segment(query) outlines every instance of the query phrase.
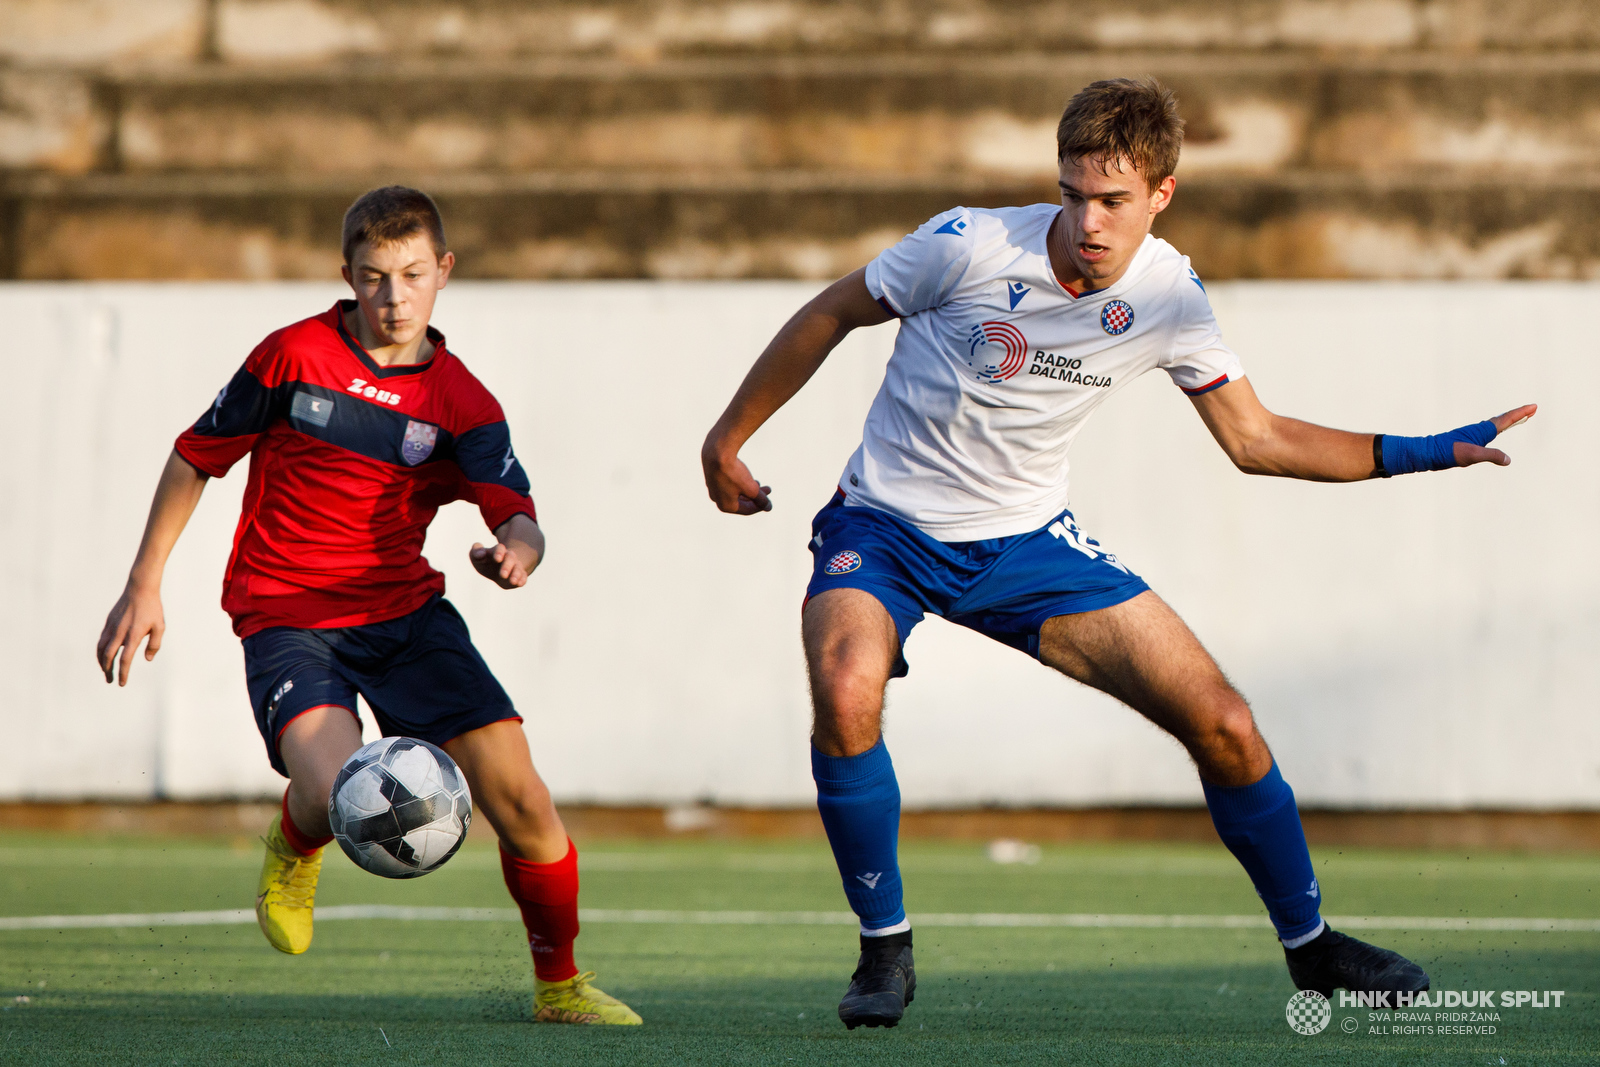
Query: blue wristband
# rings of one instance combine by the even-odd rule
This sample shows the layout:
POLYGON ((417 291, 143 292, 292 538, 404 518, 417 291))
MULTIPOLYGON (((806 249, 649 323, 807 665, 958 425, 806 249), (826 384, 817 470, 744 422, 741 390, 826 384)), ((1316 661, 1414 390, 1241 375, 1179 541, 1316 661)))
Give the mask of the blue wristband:
POLYGON ((1381 434, 1381 474, 1385 476, 1448 469, 1456 466, 1453 449, 1455 442, 1466 442, 1481 446, 1487 445, 1499 434, 1492 420, 1486 420, 1445 433, 1421 437, 1404 437, 1381 434))

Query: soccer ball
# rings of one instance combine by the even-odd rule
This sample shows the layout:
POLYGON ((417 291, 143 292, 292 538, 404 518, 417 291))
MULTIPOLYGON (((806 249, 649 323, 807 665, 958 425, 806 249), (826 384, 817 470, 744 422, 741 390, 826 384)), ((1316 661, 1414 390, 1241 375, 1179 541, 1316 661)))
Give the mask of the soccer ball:
POLYGON ((471 822, 471 799, 468 786, 456 763, 440 748, 416 738, 386 737, 361 747, 344 765, 336 778, 329 801, 329 817, 334 835, 343 851, 358 865, 372 873, 391 878, 410 878, 425 874, 444 864, 458 849, 471 822))

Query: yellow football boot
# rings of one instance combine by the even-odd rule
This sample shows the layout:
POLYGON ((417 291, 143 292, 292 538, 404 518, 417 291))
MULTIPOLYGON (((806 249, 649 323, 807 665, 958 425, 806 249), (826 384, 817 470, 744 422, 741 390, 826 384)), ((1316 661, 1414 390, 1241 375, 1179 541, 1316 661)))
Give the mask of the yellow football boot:
POLYGON ((625 1004, 590 984, 595 972, 584 972, 563 982, 547 982, 535 978, 536 992, 533 1007, 534 1022, 582 1024, 641 1025, 642 1018, 625 1004))
POLYGON ((265 840, 266 854, 258 886, 256 909, 259 925, 273 947, 288 954, 304 953, 312 942, 314 897, 321 866, 323 848, 308 856, 302 855, 289 844, 281 832, 281 815, 274 819, 265 840))

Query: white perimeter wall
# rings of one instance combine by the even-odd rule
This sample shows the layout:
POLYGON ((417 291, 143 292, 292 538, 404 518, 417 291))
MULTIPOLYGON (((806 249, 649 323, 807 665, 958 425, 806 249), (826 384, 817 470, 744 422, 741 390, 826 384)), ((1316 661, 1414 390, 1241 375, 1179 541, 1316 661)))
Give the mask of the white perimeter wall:
MULTIPOLYGON (((1150 374, 1113 398, 1083 433, 1073 457, 1073 499, 1081 522, 1177 607, 1247 695, 1303 803, 1346 806, 1600 806, 1600 358, 1600 288, 1580 284, 1215 284, 1212 304, 1262 397, 1274 410, 1338 426, 1412 434, 1441 431, 1534 399, 1542 414, 1503 441, 1516 464, 1341 487, 1239 476, 1164 375, 1150 374)), ((701 437, 766 339, 816 287, 803 284, 621 284, 454 284, 442 298, 437 320, 460 355, 503 401, 550 540, 550 558, 527 590, 502 593, 465 566, 466 547, 485 536, 474 508, 460 503, 441 513, 427 545, 484 652, 525 714, 538 762, 559 796, 569 801, 811 803, 797 609, 808 574, 807 521, 832 491, 893 342, 892 324, 851 337, 801 396, 751 443, 745 456, 775 491, 776 511, 750 520, 720 516, 705 499, 696 457, 701 437)), ((166 285, 0 286, 5 391, 0 496, 0 797, 261 795, 277 789, 247 707, 240 649, 217 602, 245 468, 210 486, 166 573, 167 642, 155 665, 138 662, 126 690, 103 685, 91 649, 134 553, 154 483, 176 433, 202 411, 255 342, 274 327, 326 308, 340 291, 324 285, 166 285)), ((1182 751, 1127 710, 977 636, 931 619, 909 641, 910 678, 891 685, 888 735, 908 805, 1187 803, 1201 796, 1182 751)))

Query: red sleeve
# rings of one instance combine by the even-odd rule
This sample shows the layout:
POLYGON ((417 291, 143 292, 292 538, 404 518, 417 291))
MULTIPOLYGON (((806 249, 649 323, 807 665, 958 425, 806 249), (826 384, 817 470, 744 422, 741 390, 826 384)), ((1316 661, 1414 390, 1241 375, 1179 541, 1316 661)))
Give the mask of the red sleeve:
POLYGON ((530 483, 512 448, 508 426, 501 408, 492 395, 467 373, 464 392, 474 403, 472 425, 455 436, 455 461, 465 481, 458 495, 477 504, 489 529, 494 530, 519 512, 538 521, 530 493, 530 483))
POLYGON ((200 472, 214 478, 224 477, 236 462, 251 451, 257 438, 281 415, 282 383, 285 378, 283 353, 275 334, 262 342, 217 396, 210 409, 176 440, 175 451, 200 472))
POLYGON ((200 473, 212 478, 224 478, 235 462, 250 452, 258 435, 250 435, 221 439, 200 437, 191 429, 181 434, 175 442, 174 447, 178 454, 200 473))
POLYGON ((524 514, 537 522, 536 510, 530 495, 517 493, 500 485, 464 481, 460 497, 477 505, 489 531, 493 531, 517 514, 524 514))

